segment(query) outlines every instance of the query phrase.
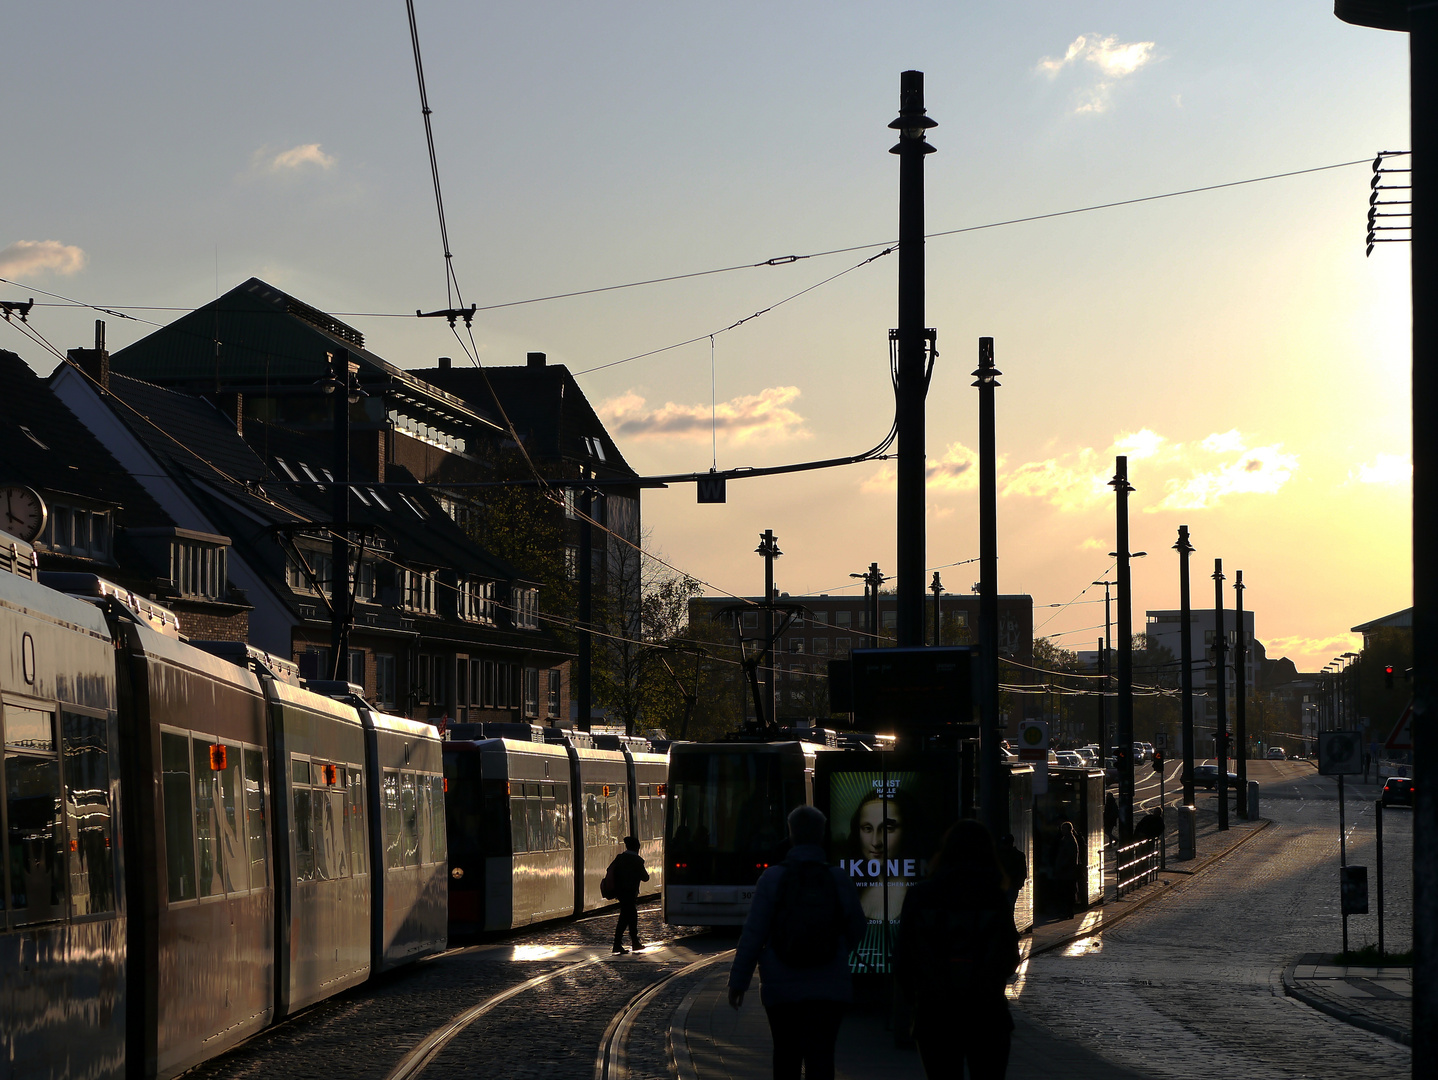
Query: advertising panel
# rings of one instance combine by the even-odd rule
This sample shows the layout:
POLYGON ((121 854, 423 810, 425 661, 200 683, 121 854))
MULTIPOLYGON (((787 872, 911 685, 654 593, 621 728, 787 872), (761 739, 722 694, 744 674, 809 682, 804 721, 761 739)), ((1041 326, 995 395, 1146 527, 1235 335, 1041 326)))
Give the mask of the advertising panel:
POLYGON ((825 789, 830 832, 830 852, 835 864, 844 867, 857 888, 869 924, 864 939, 851 955, 851 970, 856 974, 888 974, 906 889, 924 877, 942 834, 957 818, 951 763, 944 754, 922 768, 878 768, 871 752, 841 764, 830 760, 834 755, 820 755, 819 764, 826 774, 819 786, 825 789))

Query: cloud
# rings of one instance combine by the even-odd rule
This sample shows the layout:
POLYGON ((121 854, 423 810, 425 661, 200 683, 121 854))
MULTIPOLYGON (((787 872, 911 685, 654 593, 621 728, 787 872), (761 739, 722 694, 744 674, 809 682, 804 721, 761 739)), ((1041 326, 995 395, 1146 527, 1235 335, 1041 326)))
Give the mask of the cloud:
MULTIPOLYGON (((926 466, 926 486, 928 491, 936 493, 950 493, 978 489, 978 453, 958 442, 950 443, 941 457, 929 459, 926 466)), ((896 487, 896 470, 893 462, 885 462, 882 467, 860 483, 860 490, 869 493, 894 491, 896 487)))
POLYGON ((292 148, 272 155, 267 146, 255 152, 256 163, 272 173, 295 171, 311 166, 316 166, 323 170, 328 170, 337 162, 335 157, 322 151, 319 143, 300 144, 292 148))
POLYGON ((1055 80, 1067 69, 1078 69, 1080 65, 1089 65, 1097 71, 1089 73, 1089 78, 1077 91, 1075 113, 1100 113, 1107 110, 1116 81, 1130 76, 1154 59, 1155 42, 1119 42, 1115 36, 1081 35, 1070 44, 1062 57, 1045 57, 1039 61, 1038 70, 1055 80))
POLYGON ((1204 449, 1214 453, 1225 453, 1242 452, 1246 447, 1246 440, 1236 429, 1223 433, 1215 433, 1206 437, 1201 444, 1204 449))
POLYGON ((708 440, 712 430, 736 442, 770 439, 810 438, 812 434, 804 426, 806 420, 789 406, 802 392, 793 386, 767 388, 756 395, 740 396, 719 404, 711 410, 710 404, 684 405, 669 402, 658 408, 646 409, 646 399, 631 391, 600 403, 597 411, 617 434, 637 438, 673 437, 700 440, 708 440))
POLYGON ((1107 484, 1111 477, 1111 460, 1106 460, 1093 448, 1083 448, 1075 453, 1062 457, 1023 463, 1000 478, 1000 494, 1007 497, 1013 495, 1041 499, 1062 510, 1080 510, 1101 502, 1112 493, 1107 484))
POLYGON ((1240 494, 1273 494, 1283 487, 1298 467, 1298 456, 1283 452, 1281 443, 1244 450, 1231 460, 1206 470, 1196 470, 1190 477, 1166 481, 1164 498, 1154 505, 1145 508, 1146 512, 1211 508, 1228 496, 1240 494))
POLYGON ((1410 458, 1404 455, 1378 454, 1372 462, 1361 464, 1355 473, 1350 473, 1350 481, 1355 480, 1360 483, 1386 485, 1402 485, 1410 483, 1412 478, 1412 466, 1410 458))
POLYGON ((1144 459, 1156 457, 1164 448, 1167 441, 1164 437, 1144 427, 1138 432, 1122 435, 1116 439, 1113 447, 1115 454, 1123 454, 1133 459, 1144 459))
POLYGON ((1285 656, 1294 661, 1299 670, 1317 671, 1327 664, 1333 657, 1349 651, 1357 651, 1362 645, 1361 637, 1345 633, 1321 638, 1294 636, 1267 638, 1264 642, 1267 655, 1273 659, 1285 656))
POLYGON ((76 273, 84 267, 88 257, 80 247, 53 240, 36 241, 18 240, 0 251, 0 276, 24 276, 48 272, 66 276, 76 273))
POLYGON ((1110 546, 1110 542, 1094 537, 1087 537, 1079 546, 1081 550, 1086 551, 1103 550, 1110 546))

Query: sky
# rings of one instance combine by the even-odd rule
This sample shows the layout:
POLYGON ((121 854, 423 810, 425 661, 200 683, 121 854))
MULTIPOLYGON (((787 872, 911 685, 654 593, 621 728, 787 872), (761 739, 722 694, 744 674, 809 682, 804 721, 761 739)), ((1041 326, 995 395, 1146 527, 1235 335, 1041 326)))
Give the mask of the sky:
MULTIPOLYGON (((1114 455, 1128 457, 1135 613, 1178 606, 1177 526, 1191 529, 1194 606, 1212 607, 1212 560, 1243 573, 1258 638, 1308 671, 1360 643, 1348 628, 1411 604, 1408 248, 1390 243, 1363 255, 1372 156, 1408 147, 1406 36, 1342 24, 1327 2, 1160 4, 1131 2, 478 4, 414 0, 453 266, 482 364, 519 365, 530 350, 570 367, 636 471, 651 474, 777 464, 858 453, 881 441, 893 416, 886 331, 897 322, 897 255, 878 256, 897 235, 897 158, 890 155, 901 71, 923 70, 934 152, 925 159, 928 232, 927 285, 926 323, 939 333, 928 403, 927 563, 958 593, 976 579, 977 514, 976 340, 992 335, 998 364, 999 590, 1034 596, 1036 631, 1071 649, 1095 649, 1103 624, 1099 579, 1112 576, 1114 455), (1356 165, 1036 221, 999 222, 1356 161, 1356 165), (729 267, 743 269, 531 303, 523 301, 729 267)), ((7 14, 0 78, 7 109, 0 238, 0 299, 37 298, 29 326, 60 350, 91 344, 96 313, 48 294, 103 307, 112 351, 254 275, 361 328, 371 349, 403 368, 469 361, 447 326, 411 314, 450 305, 405 4, 38 4, 7 14)), ((726 505, 698 506, 690 484, 644 495, 647 546, 718 593, 762 592, 759 533, 773 528, 783 551, 775 581, 787 593, 852 592, 851 572, 895 568, 892 462, 730 483, 726 505)), ((9 325, 0 342, 46 373, 55 359, 9 325)))

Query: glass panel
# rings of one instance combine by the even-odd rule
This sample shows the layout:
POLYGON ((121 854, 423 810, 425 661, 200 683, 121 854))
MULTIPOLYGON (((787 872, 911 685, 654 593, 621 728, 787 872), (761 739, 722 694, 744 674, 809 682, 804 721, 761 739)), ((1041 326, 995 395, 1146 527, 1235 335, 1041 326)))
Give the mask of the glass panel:
POLYGON ((525 801, 522 797, 510 798, 510 818, 512 851, 516 854, 528 851, 527 824, 527 816, 525 808, 525 801))
POLYGON ((569 849, 571 843, 571 817, 572 809, 570 801, 569 784, 562 782, 558 782, 554 785, 556 801, 556 847, 561 850, 569 849))
MULTIPOLYGON (((310 792, 311 806, 315 878, 319 880, 329 880, 337 876, 336 853, 336 835, 335 822, 328 787, 318 786, 310 792)), ((316 765, 316 770, 323 767, 316 765)))
POLYGON ((384 821, 384 832, 383 836, 386 856, 386 868, 391 869, 403 866, 402 831, 402 818, 399 775, 397 771, 385 770, 383 776, 383 788, 382 797, 384 821))
MULTIPOLYGON (((543 832, 541 820, 542 806, 541 800, 535 795, 528 795, 525 800, 526 822, 526 834, 529 851, 544 851, 543 832)), ((527 789, 537 785, 526 785, 527 789)))
POLYGON ((63 819, 61 815, 61 789, 57 757, 6 754, 4 766, 7 803, 11 904, 17 922, 35 922, 63 918, 65 914, 65 862, 63 850, 63 819))
POLYGON ((312 793, 308 786, 310 775, 310 763, 306 760, 295 758, 291 763, 293 820, 292 825, 295 855, 294 877, 297 882, 314 880, 316 872, 314 845, 312 793))
POLYGON ((262 888, 268 885, 266 850, 263 760, 262 751, 248 748, 244 753, 244 802, 249 864, 249 877, 251 888, 262 888))
POLYGON ((210 744, 201 737, 192 739, 191 749, 194 767, 196 847, 197 851, 196 876, 198 896, 203 897, 223 891, 220 868, 217 864, 217 824, 216 773, 211 770, 210 744))
POLYGON ((430 776, 432 812, 431 829, 430 858, 432 862, 445 862, 447 857, 446 822, 443 787, 444 781, 442 776, 430 776))
POLYGON ((346 808, 352 872, 357 875, 367 874, 367 864, 364 791, 362 772, 357 769, 350 769, 348 787, 346 793, 346 808))
POLYGON ((352 872, 345 826, 345 790, 338 785, 327 790, 326 823, 333 849, 333 863, 336 876, 342 878, 350 876, 352 872))
POLYGON ((541 801, 541 827, 543 846, 544 851, 552 851, 557 849, 557 808, 553 793, 552 785, 545 785, 545 794, 541 801))
POLYGON ((184 734, 161 733, 162 776, 168 881, 168 898, 170 902, 194 899, 196 894, 189 740, 184 734))
POLYGON ((55 751, 52 713, 6 705, 5 710, 5 746, 14 748, 39 751, 55 751))
POLYGON ((62 713, 67 820, 70 839, 69 866, 72 915, 81 916, 113 911, 115 906, 112 843, 113 834, 109 751, 105 720, 71 713, 62 713))
POLYGON ((244 785, 242 753, 238 747, 226 746, 226 768, 214 774, 220 788, 221 810, 218 817, 220 828, 220 847, 227 892, 243 892, 249 889, 249 863, 244 819, 243 800, 244 785))
POLYGON ((401 796, 403 840, 403 866, 419 865, 419 827, 415 775, 407 772, 401 774, 401 796))

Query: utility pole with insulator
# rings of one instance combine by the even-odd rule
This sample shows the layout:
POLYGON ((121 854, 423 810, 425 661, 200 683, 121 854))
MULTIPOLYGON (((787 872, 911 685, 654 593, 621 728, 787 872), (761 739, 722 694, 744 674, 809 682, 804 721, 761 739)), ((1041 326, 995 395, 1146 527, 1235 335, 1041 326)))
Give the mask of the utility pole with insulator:
POLYGON ((1134 733, 1133 728, 1131 589, 1131 556, 1129 546, 1128 496, 1135 489, 1127 482, 1127 456, 1117 456, 1115 475, 1110 484, 1116 492, 1116 541, 1119 645, 1117 663, 1118 671, 1117 746, 1123 749, 1123 755, 1116 755, 1120 764, 1119 783, 1120 835, 1126 843, 1132 836, 1135 787, 1133 752, 1134 733))
POLYGON ((1425 1079, 1438 1073, 1438 790, 1438 603, 1438 560, 1432 556, 1432 538, 1438 535, 1438 425, 1431 420, 1438 411, 1438 307, 1432 300, 1438 289, 1438 242, 1427 232, 1427 211, 1434 206, 1438 156, 1438 6, 1406 0, 1335 0, 1334 12, 1343 21, 1388 30, 1407 31, 1410 37, 1411 261, 1412 422, 1413 696, 1413 948, 1412 1077, 1425 1079))
POLYGON ((333 397, 333 449, 335 482, 332 487, 331 565, 332 669, 331 678, 338 682, 349 682, 349 644, 353 611, 350 566, 349 504, 350 484, 350 403, 358 400, 357 363, 350 360, 348 352, 341 350, 326 354, 330 377, 323 382, 324 391, 333 397))
MULTIPOLYGON (((761 535, 761 541, 755 552, 763 557, 765 565, 765 598, 762 613, 764 639, 765 643, 760 661, 761 678, 764 689, 763 700, 767 704, 770 720, 776 719, 775 698, 777 686, 773 668, 774 622, 774 560, 782 555, 772 530, 766 529, 761 535)), ((762 725, 764 719, 761 715, 759 719, 762 725)))
POLYGON ((932 643, 936 647, 942 644, 941 637, 941 624, 942 606, 941 602, 943 587, 939 572, 934 571, 930 587, 934 597, 934 633, 932 643))
POLYGON ((1228 756, 1226 662, 1226 635, 1224 621, 1224 609, 1222 560, 1216 558, 1213 578, 1215 585, 1214 667, 1216 674, 1216 717, 1217 723, 1215 755, 1217 765, 1216 788, 1218 795, 1218 828, 1223 831, 1229 829, 1228 798, 1228 756))
POLYGON ((897 379, 896 393, 897 463, 897 640, 900 647, 916 647, 924 645, 926 464, 925 457, 925 401, 927 388, 925 319, 924 158, 935 149, 926 142, 925 131, 937 124, 925 115, 922 71, 902 72, 900 114, 888 127, 899 130, 900 142, 889 151, 900 157, 897 379))
POLYGON ((592 715, 592 657, 593 521, 594 499, 592 490, 586 486, 579 491, 580 538, 579 551, 579 590, 577 680, 578 684, 576 698, 577 711, 576 726, 581 731, 590 731, 592 715))
POLYGON ((1195 754, 1194 741, 1191 610, 1190 593, 1189 556, 1194 549, 1189 540, 1188 526, 1178 526, 1178 538, 1174 548, 1180 554, 1180 666, 1183 805, 1193 806, 1195 798, 1193 771, 1195 754))

